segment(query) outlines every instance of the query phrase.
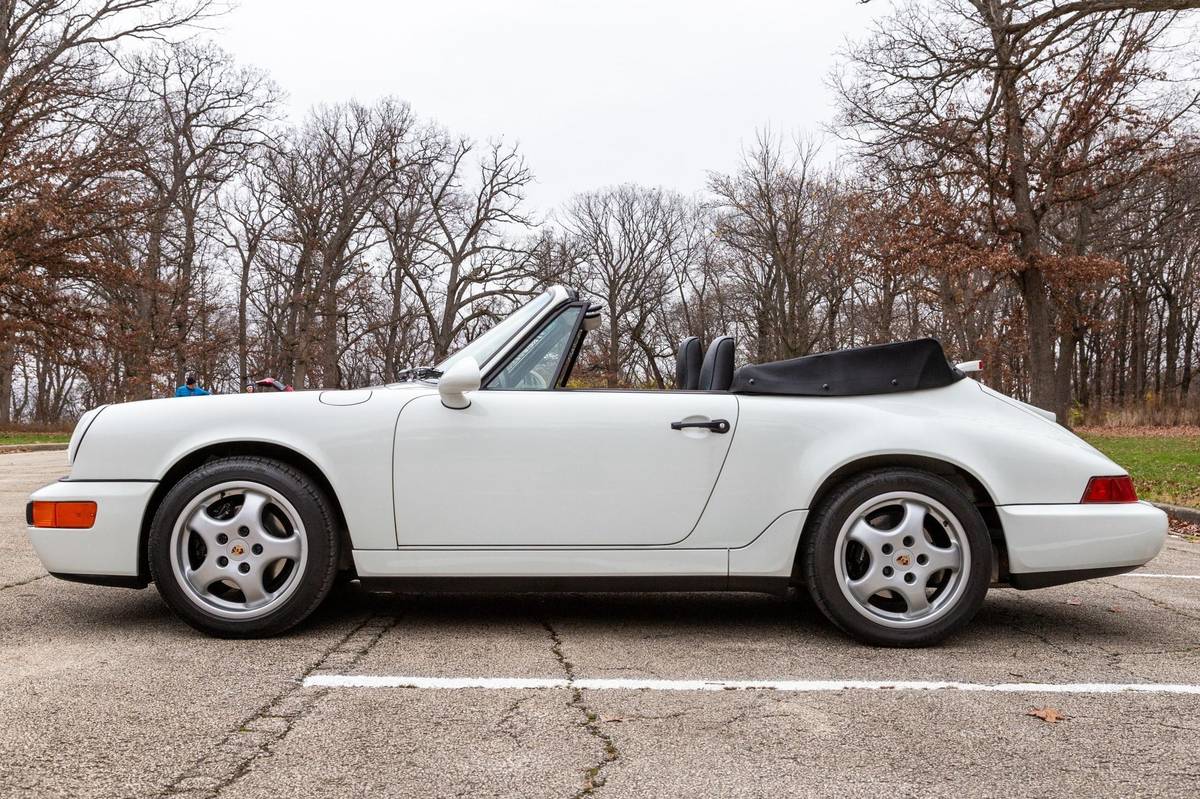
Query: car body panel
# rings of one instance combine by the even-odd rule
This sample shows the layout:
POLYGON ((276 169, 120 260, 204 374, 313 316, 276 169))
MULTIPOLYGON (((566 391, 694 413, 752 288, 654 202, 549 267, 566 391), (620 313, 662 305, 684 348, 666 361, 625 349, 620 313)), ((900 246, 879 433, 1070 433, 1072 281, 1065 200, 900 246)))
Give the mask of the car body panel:
POLYGON ((702 519, 689 544, 743 546, 782 513, 809 508, 822 485, 840 469, 875 457, 910 456, 948 463, 976 477, 996 504, 1078 503, 1091 475, 1124 473, 1119 467, 1060 427, 982 394, 976 382, 965 379, 945 388, 900 394, 844 398, 739 396, 739 427, 720 479, 702 519), (729 540, 729 530, 739 530, 742 540, 729 540))
POLYGON ((1166 516, 1162 511, 1145 502, 1132 503, 1072 505, 1016 505, 998 508, 999 516, 1005 531, 1010 566, 1012 573, 1033 573, 1078 570, 1094 570, 1141 565, 1156 556, 1165 542, 1166 516))
POLYGON ((31 501, 95 501, 97 505, 96 521, 91 529, 29 528, 31 543, 47 571, 57 574, 98 575, 136 577, 139 573, 139 537, 144 512, 151 496, 158 485, 157 481, 141 481, 70 482, 60 481, 41 488, 30 497, 31 501))
POLYGON ((409 577, 430 576, 453 577, 597 577, 669 575, 676 576, 713 576, 724 577, 728 575, 728 551, 722 548, 704 549, 649 548, 560 549, 540 548, 528 549, 507 547, 491 549, 405 548, 388 551, 356 551, 353 556, 359 577, 409 577))
POLYGON ((772 521, 769 526, 747 544, 729 550, 730 577, 755 579, 766 578, 788 579, 792 576, 797 550, 809 512, 805 510, 794 510, 782 514, 772 521))
POLYGON ((416 383, 405 390, 373 391, 369 399, 349 406, 320 402, 320 392, 227 395, 191 400, 162 399, 108 406, 85 436, 71 470, 70 480, 160 480, 178 463, 199 450, 225 443, 261 443, 285 447, 312 462, 330 482, 358 548, 395 548, 396 535, 392 512, 392 429, 404 403, 437 389, 416 383))
POLYGON ((401 546, 661 546, 683 543, 699 522, 737 429, 738 400, 732 394, 694 392, 478 391, 467 409, 448 409, 434 396, 408 402, 397 423, 395 477, 397 543, 401 546), (726 419, 733 429, 725 435, 701 429, 672 430, 674 421, 709 421, 726 419))

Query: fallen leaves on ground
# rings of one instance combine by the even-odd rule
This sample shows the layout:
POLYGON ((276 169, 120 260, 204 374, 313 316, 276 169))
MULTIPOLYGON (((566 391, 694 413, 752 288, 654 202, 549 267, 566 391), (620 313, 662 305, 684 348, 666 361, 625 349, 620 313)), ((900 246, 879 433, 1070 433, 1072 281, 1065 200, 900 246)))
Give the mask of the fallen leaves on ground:
POLYGON ((1154 438, 1172 438, 1200 436, 1200 426, 1192 425, 1180 425, 1176 426, 1113 426, 1109 427, 1083 426, 1075 428, 1073 432, 1080 435, 1086 435, 1121 437, 1154 438))
POLYGON ((1040 708, 1032 708, 1026 715, 1040 719, 1045 722, 1052 724, 1067 720, 1067 716, 1057 709, 1052 707, 1044 707, 1040 708))
POLYGON ((1170 519, 1169 531, 1173 535, 1178 536, 1190 541, 1195 541, 1200 540, 1200 524, 1187 522, 1174 517, 1170 519))

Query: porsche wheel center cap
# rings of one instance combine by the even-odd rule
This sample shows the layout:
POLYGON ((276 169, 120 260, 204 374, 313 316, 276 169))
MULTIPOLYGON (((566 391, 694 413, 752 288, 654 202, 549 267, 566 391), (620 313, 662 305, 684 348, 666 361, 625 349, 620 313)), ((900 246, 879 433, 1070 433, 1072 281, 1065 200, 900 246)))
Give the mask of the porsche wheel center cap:
POLYGON ((898 552, 895 558, 895 563, 902 568, 906 568, 911 565, 913 559, 912 554, 906 551, 898 552))
POLYGON ((246 548, 244 544, 240 542, 236 542, 230 548, 230 554, 232 557, 239 558, 246 554, 246 548))

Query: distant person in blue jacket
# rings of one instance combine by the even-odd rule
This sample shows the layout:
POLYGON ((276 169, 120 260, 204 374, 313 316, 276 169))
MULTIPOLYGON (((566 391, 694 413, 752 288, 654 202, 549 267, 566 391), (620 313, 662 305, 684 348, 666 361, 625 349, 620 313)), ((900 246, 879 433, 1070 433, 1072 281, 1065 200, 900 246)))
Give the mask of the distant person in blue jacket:
POLYGON ((211 393, 198 386, 196 376, 190 372, 186 376, 184 385, 177 387, 175 394, 176 397, 200 396, 206 396, 211 393))

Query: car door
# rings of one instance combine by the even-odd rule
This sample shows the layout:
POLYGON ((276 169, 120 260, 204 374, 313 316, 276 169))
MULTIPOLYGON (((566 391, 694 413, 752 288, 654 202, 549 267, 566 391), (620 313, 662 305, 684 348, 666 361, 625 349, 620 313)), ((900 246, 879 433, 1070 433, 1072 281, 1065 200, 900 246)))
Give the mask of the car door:
POLYGON ((558 547, 661 546, 683 541, 696 526, 716 483, 737 426, 738 399, 727 393, 650 391, 484 390, 472 393, 470 408, 447 409, 435 395, 408 402, 398 419, 395 444, 395 510, 399 547, 558 547), (672 423, 701 424, 721 421, 713 427, 672 427, 672 423))
POLYGON ((398 545, 404 547, 587 547, 668 545, 684 540, 695 528, 716 483, 736 427, 738 402, 730 393, 564 390, 588 327, 598 322, 598 311, 577 300, 564 305, 532 331, 500 363, 491 367, 483 390, 472 392, 468 407, 451 409, 433 395, 412 401, 400 412, 395 435, 394 493, 398 545))

